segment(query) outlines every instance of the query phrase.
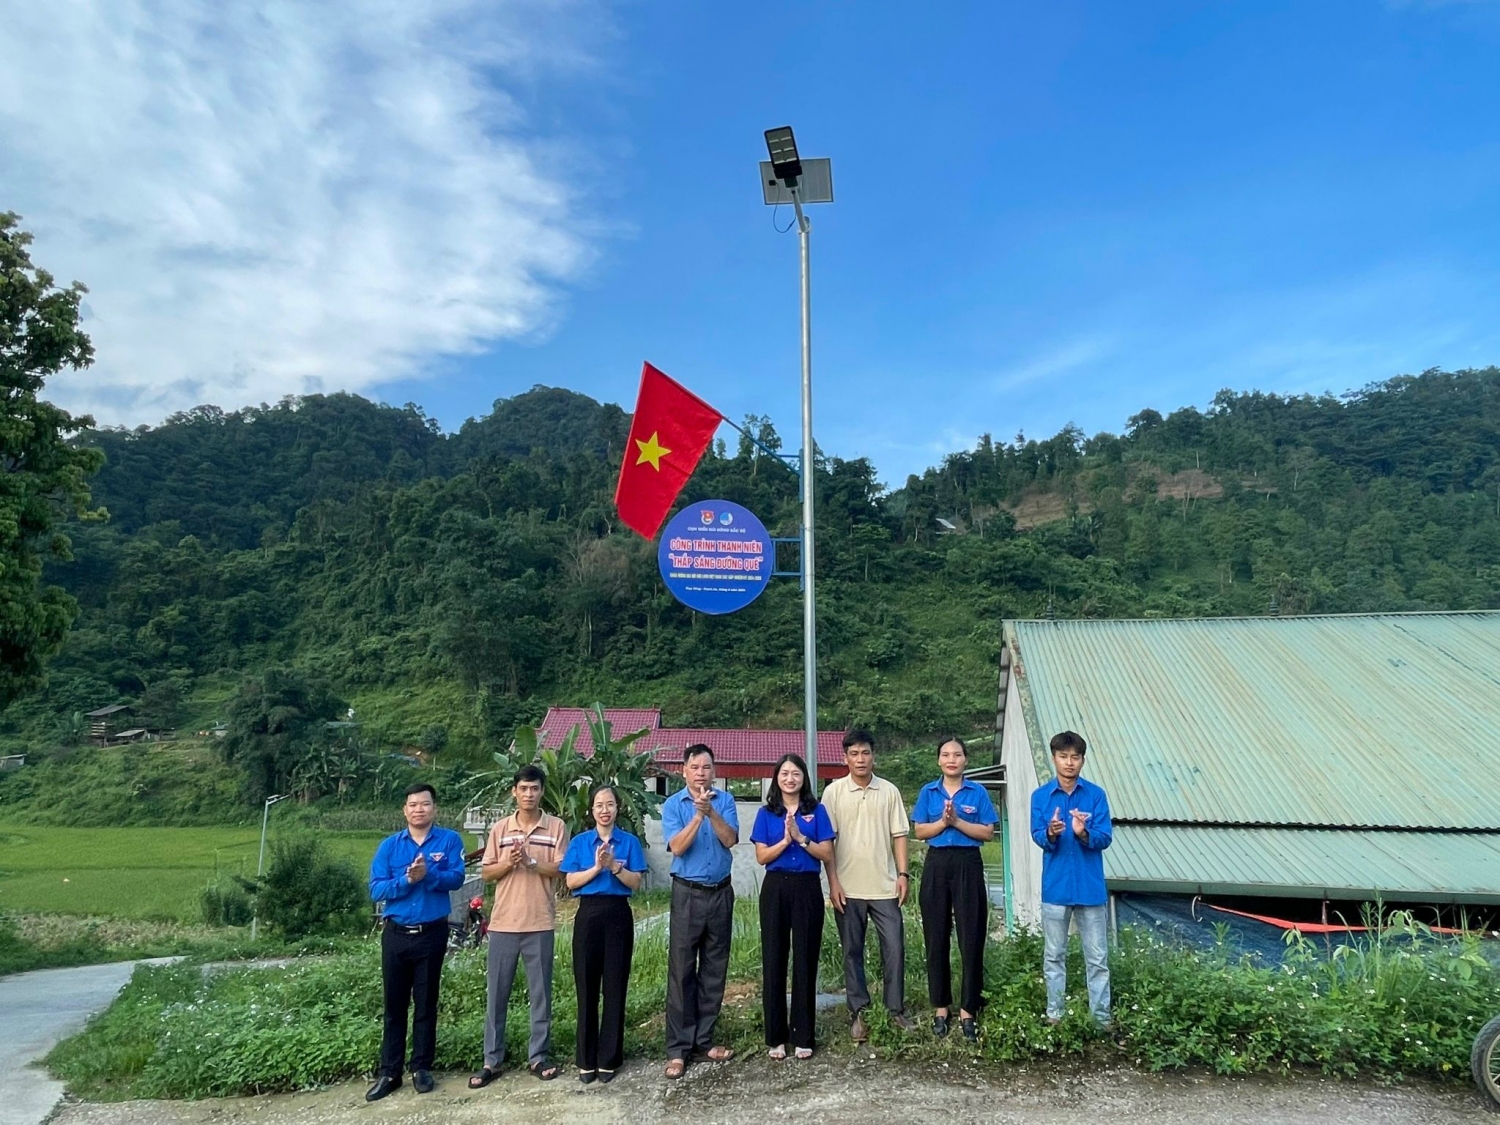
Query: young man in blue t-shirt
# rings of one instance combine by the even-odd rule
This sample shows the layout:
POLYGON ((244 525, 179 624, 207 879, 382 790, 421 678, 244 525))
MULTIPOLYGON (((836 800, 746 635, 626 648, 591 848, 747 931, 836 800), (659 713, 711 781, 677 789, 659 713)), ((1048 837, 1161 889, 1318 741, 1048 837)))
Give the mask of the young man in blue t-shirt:
POLYGON ((1044 975, 1047 991, 1047 1020, 1054 1025, 1063 1018, 1066 983, 1066 958, 1070 920, 1077 923, 1084 955, 1091 1015, 1101 1027, 1110 1026, 1110 987, 1108 957, 1108 900, 1103 867, 1103 851, 1111 844, 1112 830, 1108 801, 1104 789, 1080 777, 1088 744, 1079 734, 1064 730, 1049 743, 1056 778, 1037 787, 1031 798, 1031 835, 1043 852, 1041 912, 1044 936, 1044 975))

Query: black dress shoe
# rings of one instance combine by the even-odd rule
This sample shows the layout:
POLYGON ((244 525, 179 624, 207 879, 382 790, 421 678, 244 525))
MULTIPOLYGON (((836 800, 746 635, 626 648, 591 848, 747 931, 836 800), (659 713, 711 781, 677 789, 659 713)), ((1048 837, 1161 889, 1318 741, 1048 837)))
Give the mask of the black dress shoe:
POLYGON ((933 1021, 933 1032, 935 1036, 940 1037, 947 1036, 949 1029, 949 1018, 946 1016, 934 1016, 933 1021))
POLYGON ((399 1077, 379 1076, 365 1095, 366 1101, 373 1102, 382 1099, 400 1087, 403 1083, 399 1077))
POLYGON ((960 1022, 961 1031, 964 1038, 970 1042, 977 1042, 977 1027, 975 1019, 971 1017, 961 1017, 960 1022))
POLYGON ((430 1071, 424 1069, 412 1071, 412 1084, 416 1093, 423 1094, 431 1092, 435 1087, 435 1082, 430 1071))

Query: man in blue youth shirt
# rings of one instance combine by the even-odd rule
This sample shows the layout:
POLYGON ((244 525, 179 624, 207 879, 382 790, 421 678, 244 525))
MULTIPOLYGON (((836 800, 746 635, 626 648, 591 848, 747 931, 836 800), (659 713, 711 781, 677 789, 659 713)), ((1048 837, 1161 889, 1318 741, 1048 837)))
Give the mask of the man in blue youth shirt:
POLYGON ((664 839, 671 854, 672 893, 669 920, 669 952, 666 1023, 667 1055, 666 1078, 681 1078, 694 1051, 715 1062, 733 1058, 733 1049, 713 1043, 713 1031, 723 1002, 730 952, 734 900, 731 849, 739 840, 739 824, 733 795, 714 787, 714 754, 708 745, 694 744, 685 748, 683 769, 685 788, 663 802, 661 813, 664 839))
POLYGON ((1031 798, 1031 835, 1043 852, 1041 911, 1044 936, 1044 975, 1047 991, 1047 1020, 1054 1025, 1063 1018, 1066 981, 1066 957, 1070 919, 1077 922, 1084 955, 1091 1016, 1102 1027, 1109 1027, 1111 1003, 1107 940, 1108 916, 1102 852, 1112 843, 1112 824, 1105 790, 1081 777, 1087 745, 1083 737, 1066 730, 1053 737, 1050 746, 1056 779, 1038 786, 1031 798))
POLYGON ((372 861, 369 884, 371 900, 385 903, 382 937, 382 971, 384 995, 384 1022, 380 1062, 376 1080, 365 1096, 369 1102, 382 1099, 400 1086, 407 1036, 408 1006, 413 1006, 410 1066, 415 1091, 429 1093, 435 1085, 432 1075, 440 978, 448 937, 449 893, 464 884, 464 846, 457 832, 435 825, 435 789, 423 782, 408 788, 403 813, 408 827, 382 841, 372 861))

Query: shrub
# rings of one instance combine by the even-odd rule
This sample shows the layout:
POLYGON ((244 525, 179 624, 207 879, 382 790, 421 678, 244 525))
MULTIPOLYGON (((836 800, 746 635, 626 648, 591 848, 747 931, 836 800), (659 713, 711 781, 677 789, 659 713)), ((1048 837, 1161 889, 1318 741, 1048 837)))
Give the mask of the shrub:
POLYGON ((314 934, 337 934, 360 927, 370 915, 365 882, 353 866, 332 856, 319 836, 297 834, 274 841, 270 865, 260 880, 240 880, 243 886, 254 893, 258 916, 271 930, 293 941, 314 934))
POLYGON ((236 882, 216 879, 209 882, 200 893, 200 907, 204 923, 211 926, 247 926, 252 918, 253 903, 245 888, 236 882))

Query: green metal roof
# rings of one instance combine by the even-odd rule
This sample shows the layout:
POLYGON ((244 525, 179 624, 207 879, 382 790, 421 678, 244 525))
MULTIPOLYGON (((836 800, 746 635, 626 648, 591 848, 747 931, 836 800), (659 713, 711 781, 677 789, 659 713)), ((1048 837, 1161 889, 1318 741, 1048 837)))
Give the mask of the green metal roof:
POLYGON ((1366 900, 1378 897, 1396 901, 1493 902, 1500 898, 1500 834, 1120 825, 1105 856, 1106 876, 1111 889, 1213 895, 1261 895, 1366 900))
MULTIPOLYGON (((1039 776, 1051 776, 1046 739, 1065 728, 1082 733, 1090 745, 1084 774, 1107 788, 1116 821, 1192 824, 1500 830, 1500 613, 1437 613, 1246 619, 1019 621, 1005 625, 1039 776)), ((1500 887, 1500 867, 1490 866, 1490 884, 1500 887)))

